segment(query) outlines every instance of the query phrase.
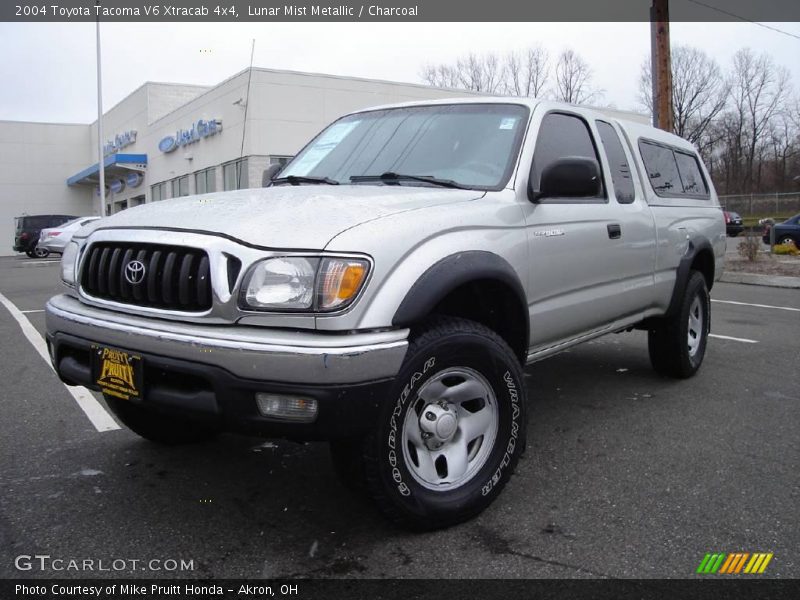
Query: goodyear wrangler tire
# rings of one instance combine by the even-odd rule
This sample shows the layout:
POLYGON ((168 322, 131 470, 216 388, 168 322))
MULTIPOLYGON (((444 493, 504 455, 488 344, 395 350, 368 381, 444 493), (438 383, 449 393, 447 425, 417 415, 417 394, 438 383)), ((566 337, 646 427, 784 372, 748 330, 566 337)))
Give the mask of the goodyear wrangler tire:
POLYGON ((397 377, 392 395, 382 408, 377 427, 364 441, 364 461, 367 489, 384 514, 399 525, 415 530, 433 530, 465 521, 481 512, 498 496, 510 477, 525 446, 526 424, 524 380, 520 363, 508 345, 495 333, 482 325, 464 319, 439 318, 413 333, 405 361, 397 377))
POLYGON ((665 319, 656 327, 650 330, 648 336, 648 348, 652 366, 661 375, 677 378, 688 378, 694 375, 702 364, 706 348, 708 335, 710 330, 710 298, 704 276, 696 271, 691 271, 681 303, 674 315, 665 319))
POLYGON ((128 401, 118 399, 108 395, 104 394, 104 399, 116 417, 128 428, 141 437, 154 442, 169 446, 197 443, 211 440, 217 435, 218 430, 212 426, 183 419, 150 410, 128 401))

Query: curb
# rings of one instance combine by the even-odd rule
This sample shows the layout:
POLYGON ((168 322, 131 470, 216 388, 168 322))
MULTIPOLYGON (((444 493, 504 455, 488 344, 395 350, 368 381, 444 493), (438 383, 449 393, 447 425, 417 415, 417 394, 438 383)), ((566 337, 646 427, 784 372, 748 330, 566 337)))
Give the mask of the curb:
POLYGON ((733 283, 749 285, 754 285, 792 289, 800 289, 800 277, 781 276, 757 274, 741 272, 724 272, 719 281, 726 283, 733 283))

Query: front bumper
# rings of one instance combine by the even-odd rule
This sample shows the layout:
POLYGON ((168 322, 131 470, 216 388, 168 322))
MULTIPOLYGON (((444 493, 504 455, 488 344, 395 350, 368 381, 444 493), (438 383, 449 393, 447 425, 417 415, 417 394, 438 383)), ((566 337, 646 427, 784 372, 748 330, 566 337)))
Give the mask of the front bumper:
POLYGON ((374 414, 401 366, 408 346, 408 329, 369 333, 325 334, 242 326, 204 326, 128 315, 88 306, 69 296, 63 295, 51 298, 46 307, 47 339, 54 367, 64 382, 98 390, 91 376, 90 353, 93 343, 142 354, 145 366, 144 403, 158 410, 215 420, 225 429, 264 435, 277 435, 307 439, 327 439, 352 435, 369 426, 374 414), (316 422, 306 424, 270 421, 259 414, 254 397, 256 392, 303 395, 317 399, 319 410, 316 422))

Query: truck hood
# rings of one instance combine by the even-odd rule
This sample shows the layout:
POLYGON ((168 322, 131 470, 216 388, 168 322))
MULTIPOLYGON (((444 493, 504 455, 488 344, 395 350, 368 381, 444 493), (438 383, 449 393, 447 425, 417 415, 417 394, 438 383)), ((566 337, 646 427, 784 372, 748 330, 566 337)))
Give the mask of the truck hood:
POLYGON ((86 227, 85 235, 98 230, 113 228, 158 228, 223 234, 253 245, 265 247, 321 250, 337 235, 354 226, 402 212, 477 199, 485 194, 480 191, 408 186, 343 185, 337 186, 319 185, 284 186, 199 195, 151 203, 123 211, 86 227))

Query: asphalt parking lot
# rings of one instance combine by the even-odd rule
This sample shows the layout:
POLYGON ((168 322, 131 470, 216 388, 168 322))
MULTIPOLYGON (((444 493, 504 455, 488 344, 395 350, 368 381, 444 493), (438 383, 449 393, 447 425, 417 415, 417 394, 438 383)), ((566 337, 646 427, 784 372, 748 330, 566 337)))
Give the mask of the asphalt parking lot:
MULTIPOLYGON (((347 491, 333 474, 326 446, 223 436, 213 444, 176 448, 156 447, 122 428, 99 432, 31 344, 8 309, 0 306, 0 577, 333 577, 392 578, 691 577, 706 552, 772 552, 775 556, 762 577, 800 578, 798 511, 800 495, 800 379, 797 368, 800 334, 800 290, 717 283, 713 291, 712 334, 704 366, 690 381, 663 380, 650 369, 644 332, 607 336, 527 368, 530 409, 528 451, 507 489, 490 509, 470 523, 435 533, 412 534, 390 527, 370 504, 347 491), (194 561, 192 571, 19 571, 14 565, 16 556, 38 554, 64 559, 194 561)), ((45 300, 59 290, 57 262, 0 258, 0 292, 43 334, 45 300)))

